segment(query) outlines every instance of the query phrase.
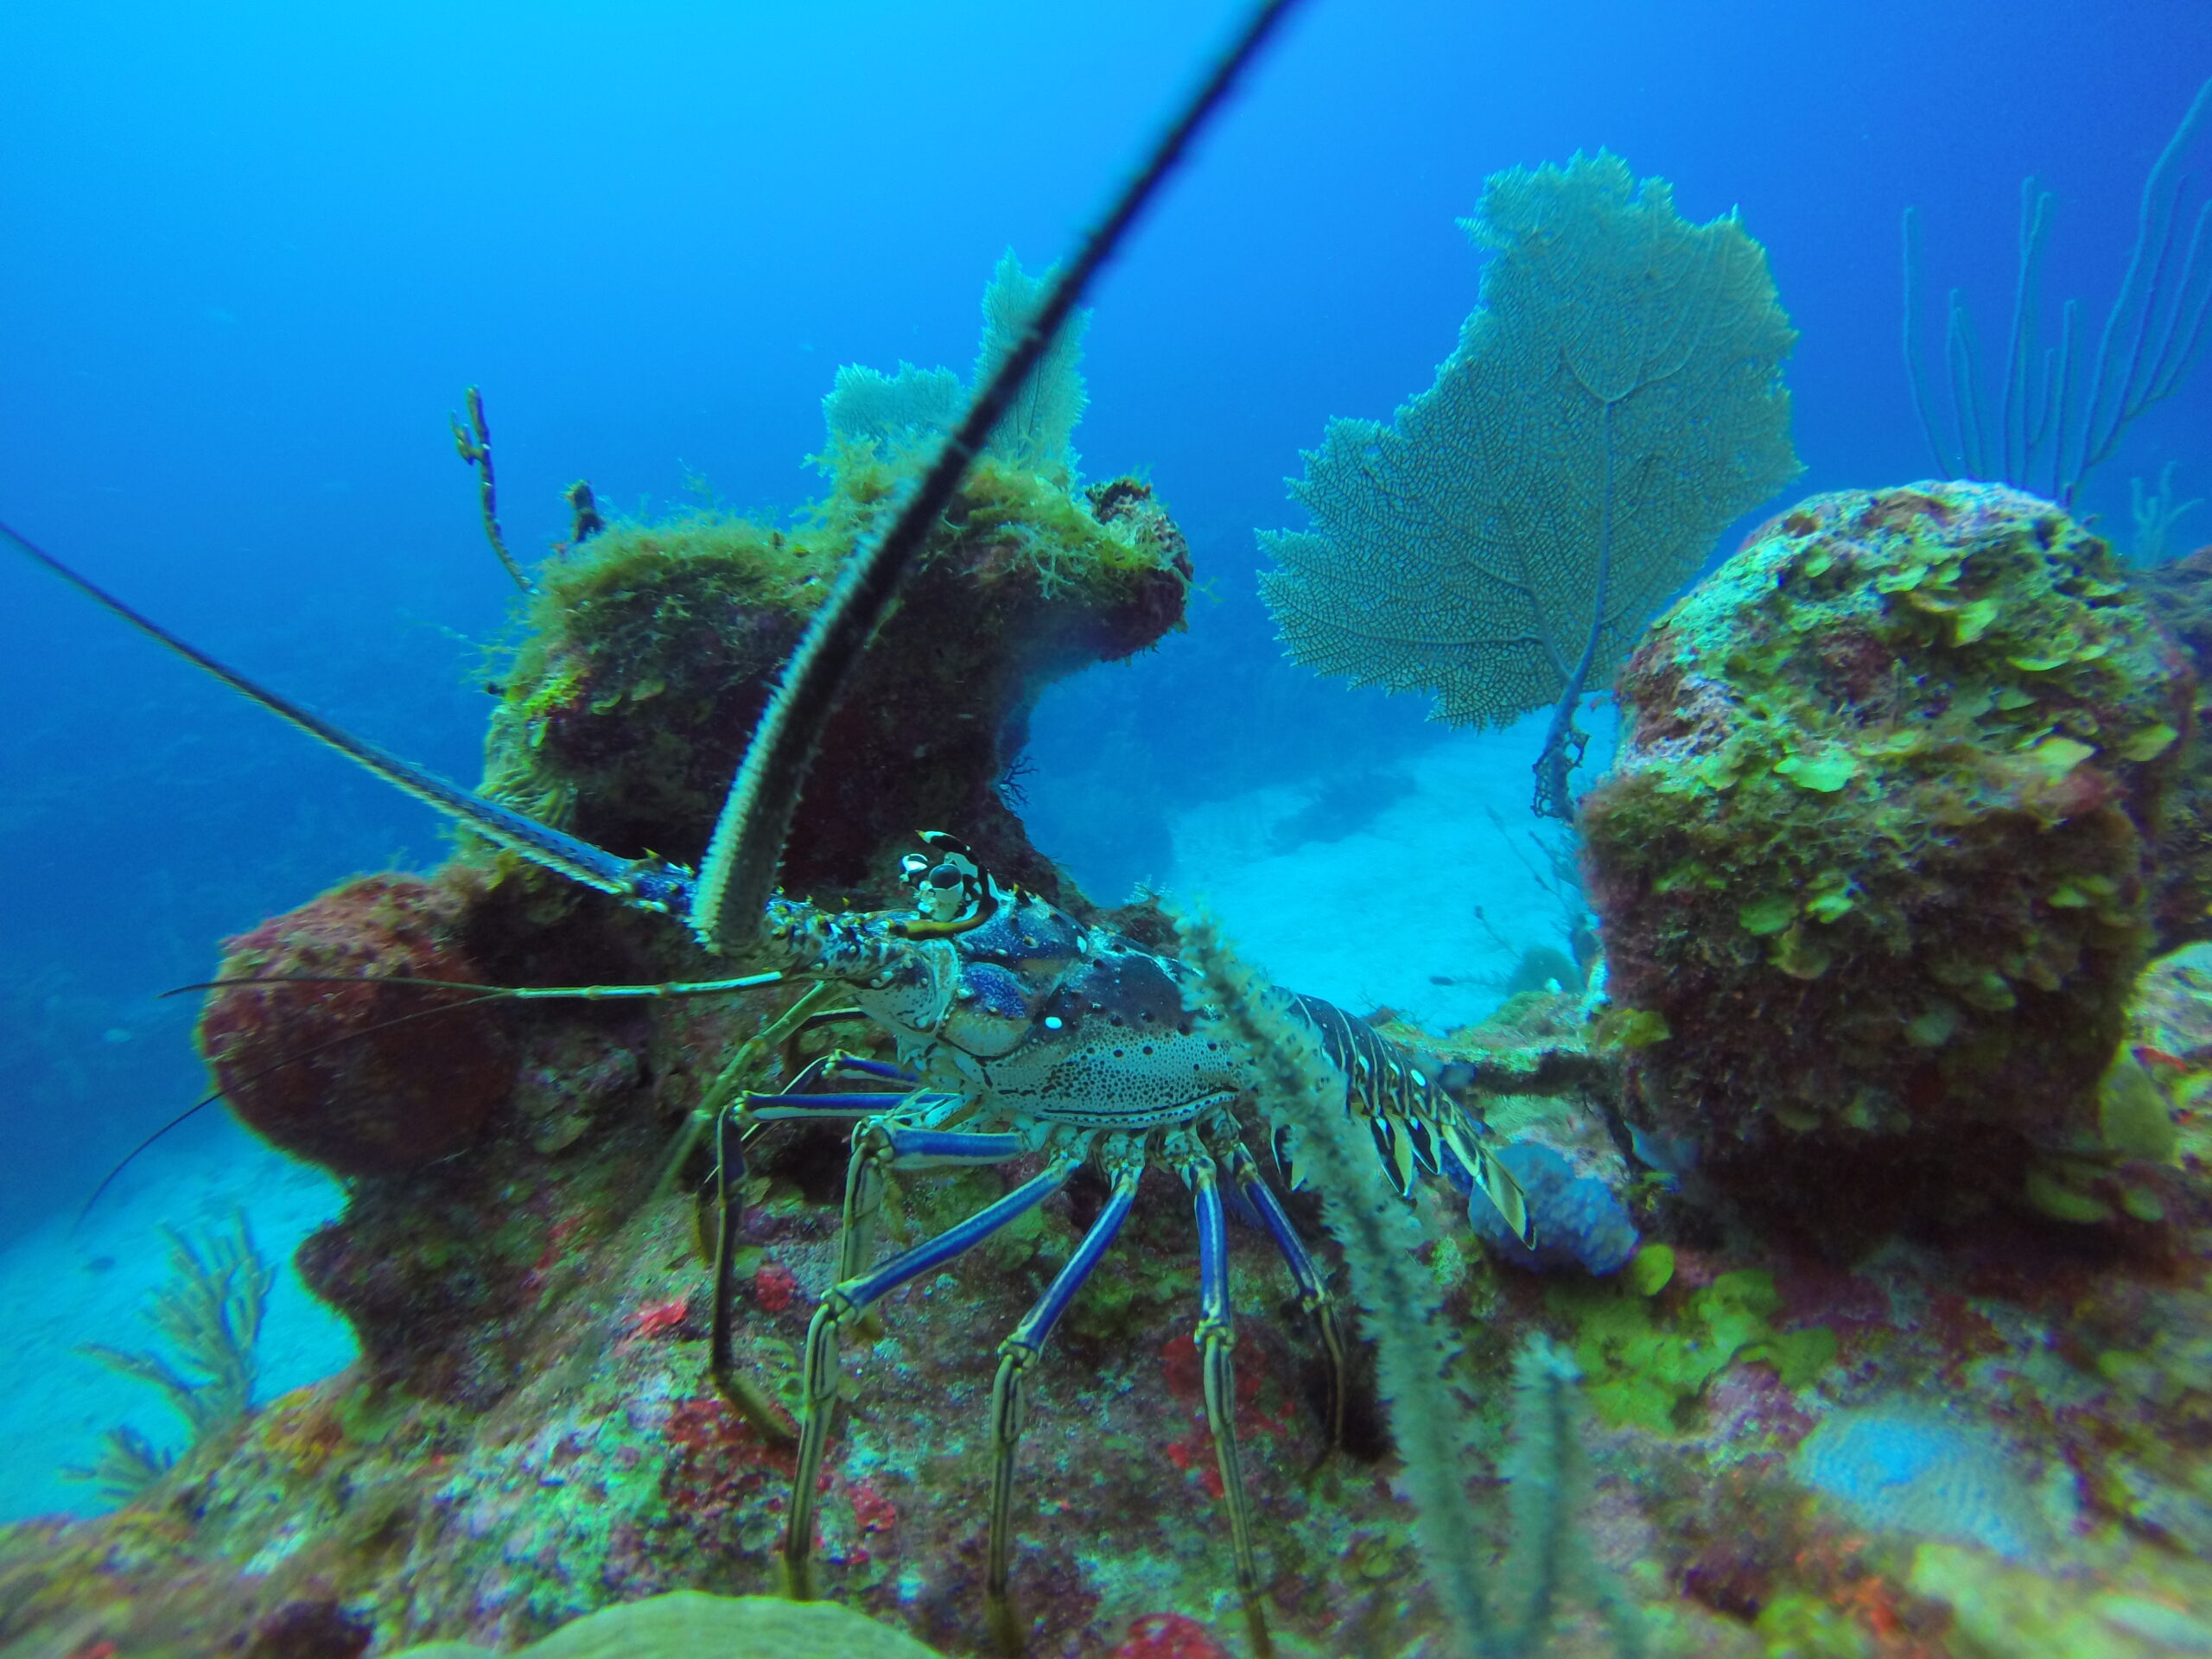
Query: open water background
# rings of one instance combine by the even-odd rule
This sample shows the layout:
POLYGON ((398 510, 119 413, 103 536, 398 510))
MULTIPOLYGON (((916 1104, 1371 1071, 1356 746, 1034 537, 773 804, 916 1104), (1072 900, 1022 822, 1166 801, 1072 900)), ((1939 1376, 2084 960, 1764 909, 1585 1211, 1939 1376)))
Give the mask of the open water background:
MULTIPOLYGON (((488 552, 444 423, 471 382, 488 397, 509 542, 527 555, 567 533, 559 490, 584 475, 621 512, 667 511, 698 499, 779 512, 808 498, 822 397, 840 362, 970 365, 981 286, 1009 243, 1035 268, 1066 250, 1230 22, 1222 0, 1058 3, 141 5, 0 6, 0 515, 216 654, 364 734, 468 782, 476 777, 489 652, 505 636, 514 594, 488 552)), ((1790 370, 1805 493, 1927 474, 1899 361, 1898 213, 1923 208, 1931 296, 1960 283, 2002 342, 2021 175, 2036 172, 2060 197, 2045 290, 2102 311, 2120 277, 2143 175, 2212 67, 2212 8, 2176 0, 1876 0, 1786 6, 1745 0, 1580 0, 1573 5, 1313 0, 1095 293, 1083 470, 1146 469, 1190 535, 1205 585, 1185 636, 1054 693, 1037 719, 1028 786, 1036 837, 1108 899, 1167 864, 1178 816, 1268 786, 1319 787, 1440 741, 1416 700, 1352 692, 1283 663, 1254 592, 1254 527, 1294 524, 1281 486, 1332 414, 1382 417, 1428 381, 1473 302, 1478 262, 1459 229, 1490 172, 1604 145, 1669 180, 1688 217, 1741 210, 1802 336, 1790 370)), ((73 1210, 115 1159, 202 1091, 186 1000, 156 994, 210 971, 218 941, 353 873, 441 856, 432 817, 157 651, 19 558, 0 557, 0 1243, 73 1210)), ((2211 376, 2141 424, 2086 503, 2125 534, 2131 473, 2212 496, 2211 376)), ((179 1132, 178 1152, 221 1159, 236 1134, 211 1112, 179 1132)), ((1470 814, 1469 857, 1498 859, 1490 824, 1470 814)))

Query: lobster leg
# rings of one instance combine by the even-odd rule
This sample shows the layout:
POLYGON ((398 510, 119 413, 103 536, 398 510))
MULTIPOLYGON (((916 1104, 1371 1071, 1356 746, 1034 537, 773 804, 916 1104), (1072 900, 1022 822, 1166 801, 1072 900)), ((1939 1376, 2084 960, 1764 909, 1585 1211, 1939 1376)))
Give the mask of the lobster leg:
MULTIPOLYGON (((1034 1147, 1016 1135, 947 1132, 872 1116, 855 1128, 841 1221, 839 1259, 834 1282, 840 1285, 863 1274, 873 1258, 882 1196, 882 1177, 889 1169, 987 1165, 1001 1162, 1034 1147)), ((910 1107, 917 1102, 937 1105, 957 1101, 960 1096, 932 1093, 892 1097, 898 1103, 910 1107)))
POLYGON ((1111 1198, 1065 1265, 1000 1348, 1001 1363, 993 1385, 991 1405, 992 1470, 986 1592, 988 1619, 1002 1653, 1019 1656, 1024 1644, 1007 1593, 1013 1539, 1010 1512, 1016 1450, 1026 1425, 1027 1371, 1042 1351, 1058 1321, 1115 1240, 1131 1208, 1145 1165, 1140 1144, 1118 1135, 1108 1147, 1103 1157, 1111 1184, 1111 1198))
POLYGON ((914 1085, 918 1080, 914 1071, 898 1064, 871 1059, 838 1051, 818 1060, 809 1071, 824 1076, 861 1076, 914 1085))
POLYGON ((1335 1451, 1343 1446, 1346 1399, 1346 1351, 1335 1302, 1320 1273, 1278 1199, 1262 1180, 1255 1158, 1240 1141, 1228 1147, 1228 1164, 1236 1189, 1258 1214, 1290 1272, 1297 1288, 1300 1306, 1315 1325, 1325 1353, 1328 1378, 1325 1417, 1328 1450, 1335 1451))
MULTIPOLYGON (((792 1444, 793 1435, 755 1381, 736 1367, 733 1347, 734 1287, 733 1264, 744 1218, 743 1191, 747 1173, 742 1144, 753 1126, 765 1121, 872 1115, 928 1096, 788 1093, 778 1095, 747 1095, 741 1104, 718 1112, 715 1116, 717 1232, 713 1274, 709 1356, 709 1373, 720 1394, 742 1414, 765 1441, 779 1446, 792 1444)), ((793 1085, 840 1073, 835 1063, 850 1058, 832 1054, 806 1069, 793 1085)), ((882 1077, 874 1062, 850 1061, 858 1076, 882 1077)))
POLYGON ((712 1286, 712 1308, 709 1342, 709 1372, 720 1395, 740 1411, 765 1441, 779 1446, 791 1445, 795 1439, 753 1377, 736 1366, 733 1349, 734 1258, 743 1219, 743 1192, 747 1174, 742 1150, 743 1128, 737 1111, 723 1111, 715 1117, 715 1175, 718 1223, 712 1286))
MULTIPOLYGON (((842 1326, 856 1319, 885 1294, 944 1264, 1021 1216, 1065 1185, 1083 1160, 1084 1147, 1058 1151, 1041 1173, 979 1212, 863 1274, 844 1279, 825 1294, 810 1325, 804 1361, 802 1416, 793 1489, 782 1550, 788 1593, 801 1600, 812 1599, 810 1568, 817 1481, 839 1389, 838 1334, 842 1326)), ((1033 1149, 1023 1136, 918 1129, 876 1121, 863 1124, 855 1135, 853 1168, 869 1158, 893 1166, 1005 1162, 1033 1149)), ((849 1207, 855 1183, 849 1178, 849 1207)))
POLYGON ((1179 1132, 1170 1136, 1166 1151, 1193 1194, 1198 1235, 1201 1313, 1195 1335, 1202 1370, 1205 1404, 1230 1522, 1238 1586, 1255 1659, 1271 1659, 1274 1651, 1260 1598, 1259 1578, 1236 1436, 1236 1395, 1233 1361, 1234 1331, 1229 1286, 1225 1220, 1215 1162, 1194 1139, 1179 1132))

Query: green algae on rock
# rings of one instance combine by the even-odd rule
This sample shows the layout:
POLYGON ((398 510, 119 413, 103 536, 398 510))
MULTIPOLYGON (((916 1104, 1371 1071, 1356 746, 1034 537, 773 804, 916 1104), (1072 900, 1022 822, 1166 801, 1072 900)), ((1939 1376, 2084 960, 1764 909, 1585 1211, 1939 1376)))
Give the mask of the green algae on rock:
MULTIPOLYGON (((798 1603, 768 1596, 722 1597, 679 1590, 586 1615, 516 1653, 515 1659, 931 1659, 935 1651, 906 1635, 830 1603, 798 1603)), ((493 1650, 462 1643, 436 1642, 403 1649, 391 1659, 490 1659, 493 1650)))
MULTIPOLYGON (((861 887, 896 866, 886 851, 921 827, 955 823, 993 868, 1064 903, 1058 873, 1035 853, 994 787, 1024 743, 1028 715, 1046 686, 1090 663, 1128 657, 1181 626, 1192 569, 1181 536, 1144 483, 1122 478, 1078 493, 985 456, 967 477, 830 725, 786 853, 785 874, 796 888, 861 887)), ((792 646, 852 550, 887 522, 912 474, 915 456, 844 440, 824 459, 832 486, 805 522, 788 531, 709 513, 650 524, 622 522, 543 566, 528 616, 531 629, 506 677, 488 738, 485 791, 535 817, 614 850, 694 860, 704 846, 747 739, 792 646)))
POLYGON ((1782 1332, 1770 1323, 1783 1306, 1770 1274, 1752 1269, 1724 1273, 1662 1313, 1638 1285, 1600 1286, 1561 1280, 1547 1287, 1547 1303, 1573 1326, 1573 1350, 1593 1412, 1608 1427, 1629 1423, 1661 1435, 1676 1433, 1682 1417, 1694 1411, 1710 1380, 1732 1364, 1764 1362, 1773 1369, 1780 1388, 1800 1390, 1815 1380, 1836 1357, 1837 1338, 1826 1326, 1782 1332))
POLYGON ((2130 569, 2127 576, 2137 595, 2190 658, 2197 681, 2192 729, 2186 733, 2167 785, 2156 845, 2153 917, 2161 952, 2188 941, 2212 938, 2212 546, 2159 566, 2130 569))
POLYGON ((1627 725, 1617 768, 1581 808, 1592 898, 1602 920, 1616 1007, 1657 1016, 1668 1034, 1632 1056, 1649 1128, 1702 1135, 1719 1159, 1791 1140, 1950 1143, 1993 1127, 2037 1143, 2070 1138, 2094 1122, 2098 1084, 2120 1037, 2126 998, 2149 940, 2145 859, 2165 777, 2190 720, 2193 677, 2130 593, 2108 549, 2052 505, 2001 486, 1956 482, 1818 495, 1775 519, 1656 624, 1619 683, 1627 725))

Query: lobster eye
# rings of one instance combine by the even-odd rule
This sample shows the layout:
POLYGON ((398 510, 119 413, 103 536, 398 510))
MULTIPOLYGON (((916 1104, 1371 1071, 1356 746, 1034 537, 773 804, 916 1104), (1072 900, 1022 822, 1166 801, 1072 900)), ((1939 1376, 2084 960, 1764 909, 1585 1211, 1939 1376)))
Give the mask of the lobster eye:
POLYGON ((949 862, 938 866, 928 873, 927 880, 931 887, 940 890, 950 889, 960 885, 963 879, 963 873, 956 866, 949 862))

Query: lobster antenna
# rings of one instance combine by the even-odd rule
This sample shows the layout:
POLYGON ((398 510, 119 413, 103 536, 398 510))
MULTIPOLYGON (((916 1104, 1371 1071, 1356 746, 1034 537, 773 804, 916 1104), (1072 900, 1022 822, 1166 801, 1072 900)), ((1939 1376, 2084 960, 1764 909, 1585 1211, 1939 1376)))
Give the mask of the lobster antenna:
MULTIPOLYGON (((159 994, 164 998, 208 989, 301 983, 365 984, 473 991, 478 994, 457 1001, 417 1010, 349 1032, 288 1055, 237 1080, 240 1087, 334 1047, 408 1023, 495 1001, 514 1000, 601 1000, 722 995, 784 981, 781 973, 771 972, 730 980, 636 987, 516 988, 403 976, 378 976, 291 975, 223 978, 175 987, 159 994)), ((103 1195, 137 1158, 163 1136, 206 1108, 224 1099, 229 1090, 219 1088, 152 1131, 111 1167, 80 1206, 74 1224, 80 1224, 103 1195)))
POLYGON ((1151 198, 1298 0, 1263 0, 1250 13, 1242 31, 1063 270, 1019 342, 976 394, 957 429, 948 435, 887 533, 853 555, 798 646, 760 720, 731 787, 702 865, 690 919, 701 943, 709 950, 742 952, 756 938, 804 779, 830 714, 916 556, 977 454, 1092 280, 1151 198))
POLYGON ((218 1090, 184 1109, 145 1136, 108 1171, 81 1205, 71 1224, 73 1230, 81 1225, 102 1197, 136 1159, 162 1137, 203 1109, 224 1099, 223 1090, 218 1090))
MULTIPOLYGON (((365 980, 358 977, 334 982, 353 984, 438 986, 480 991, 480 995, 458 1001, 423 1008, 339 1035, 297 1051, 235 1079, 232 1087, 241 1087, 332 1049, 398 1026, 500 1000, 504 988, 475 986, 461 982, 393 978, 365 980)), ((204 1109, 225 1099, 231 1087, 218 1088, 149 1134, 109 1170, 80 1207, 73 1226, 80 1224, 106 1191, 142 1153, 204 1109)), ((319 976, 272 976, 264 979, 221 980, 173 988, 160 995, 165 997, 216 986, 323 982, 319 976)))
POLYGON ((687 872, 650 860, 626 860, 484 798, 357 736, 242 674, 172 632, 85 577, 3 521, 0 536, 97 603, 231 688, 429 807, 501 846, 581 884, 605 892, 639 907, 682 914, 690 904, 691 882, 687 872))
MULTIPOLYGON (((219 978, 174 987, 159 994, 163 998, 210 989, 289 984, 372 985, 470 990, 480 994, 466 1001, 447 1006, 457 1009, 499 1001, 590 1001, 683 999, 727 995, 788 981, 782 970, 772 970, 739 977, 701 982, 674 982, 635 985, 520 987, 403 976, 280 974, 219 978)), ((381 1027, 369 1027, 352 1035, 365 1036, 381 1027)))

